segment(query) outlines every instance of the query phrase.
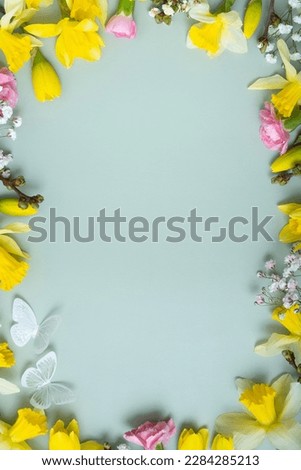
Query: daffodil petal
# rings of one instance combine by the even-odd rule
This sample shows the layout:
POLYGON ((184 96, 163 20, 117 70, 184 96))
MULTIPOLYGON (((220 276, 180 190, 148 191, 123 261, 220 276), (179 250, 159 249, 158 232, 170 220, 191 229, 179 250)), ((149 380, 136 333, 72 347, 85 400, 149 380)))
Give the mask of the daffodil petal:
POLYGON ((294 382, 295 383, 291 383, 289 392, 285 399, 285 400, 282 412, 278 418, 282 421, 289 420, 295 417, 299 412, 301 408, 301 388, 300 383, 294 382))
POLYGON ((254 349, 257 354, 268 357, 276 355, 282 352, 283 350, 288 349, 288 346, 301 340, 299 338, 292 335, 288 335, 273 333, 270 338, 266 342, 256 345, 255 349, 254 349))
POLYGON ((31 9, 26 9, 12 21, 11 22, 9 26, 9 28, 12 32, 23 24, 27 22, 35 15, 36 11, 36 9, 30 8, 31 9))
POLYGON ((28 224, 20 223, 16 222, 18 223, 15 223, 7 225, 1 229, 0 230, 0 234, 7 233, 26 233, 30 231, 30 228, 28 224))
POLYGON ((294 81, 296 78, 297 74, 296 70, 290 62, 290 53, 288 48, 287 45, 283 39, 279 39, 277 43, 277 46, 284 65, 285 67, 286 73, 286 77, 289 82, 294 81))
POLYGON ((300 228, 300 232, 299 234, 299 230, 292 230, 292 226, 291 225, 292 220, 291 218, 289 223, 283 227, 279 234, 279 240, 284 243, 292 243, 297 242, 301 240, 301 226, 300 228))
POLYGON ((246 389, 250 389, 253 387, 254 383, 253 381, 248 379, 238 377, 235 381, 235 383, 239 393, 239 395, 243 393, 246 389))
POLYGON ((260 428, 249 430, 246 428, 246 433, 236 432, 235 432, 233 436, 234 444, 235 449, 242 450, 252 450, 257 448, 264 440, 266 436, 264 429, 260 428))
POLYGON ((0 395, 8 395, 18 393, 20 392, 20 389, 14 384, 2 378, 0 378, 0 395))
POLYGON ((5 235, 1 235, 0 238, 0 246, 5 249, 8 253, 24 258, 28 259, 29 255, 25 252, 22 251, 16 241, 11 238, 10 237, 5 235))
POLYGON ((283 450, 300 450, 301 446, 301 425, 294 420, 290 420, 283 423, 279 423, 273 426, 271 430, 269 431, 268 436, 272 444, 276 449, 283 450))
POLYGON ((222 47, 230 51, 231 52, 237 53, 241 53, 242 54, 247 52, 248 48, 247 44, 247 40, 242 31, 238 29, 236 29, 232 27, 228 27, 228 28, 223 30, 221 37, 221 41, 222 47))
POLYGON ((59 35, 62 29, 60 24, 61 22, 57 23, 59 24, 35 24, 29 25, 24 28, 28 33, 38 37, 47 38, 54 37, 59 35))
POLYGON ((248 89, 253 90, 273 90, 282 89, 288 84, 288 80, 277 74, 269 77, 260 78, 253 83, 248 87, 248 89))
POLYGON ((278 205, 278 209, 285 214, 289 215, 293 212, 299 209, 301 209, 301 204, 293 203, 288 203, 290 204, 286 204, 278 205))
POLYGON ((206 2, 202 2, 202 3, 194 5, 189 11, 189 16, 197 21, 204 23, 213 23, 217 20, 216 19, 210 12, 210 8, 208 3, 206 2))
POLYGON ((85 441, 87 442, 83 442, 80 447, 82 451, 83 450, 104 450, 104 446, 95 441, 85 441))
POLYGON ((292 375, 288 374, 283 374, 271 384, 272 388, 276 391, 275 402, 275 408, 277 416, 278 416, 282 413, 284 406, 286 398, 290 390, 291 384, 293 381, 292 375))

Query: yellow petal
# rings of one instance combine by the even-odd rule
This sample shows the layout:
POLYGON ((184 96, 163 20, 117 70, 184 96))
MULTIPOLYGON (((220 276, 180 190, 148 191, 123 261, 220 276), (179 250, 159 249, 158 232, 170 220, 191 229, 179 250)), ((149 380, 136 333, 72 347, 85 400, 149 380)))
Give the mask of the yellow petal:
POLYGON ((251 38, 255 32, 260 22, 262 14, 262 0, 250 0, 247 7, 245 14, 244 21, 244 33, 247 39, 251 38))
POLYGON ((301 204, 293 203, 290 203, 286 204, 278 205, 278 209, 285 214, 290 215, 290 214, 298 209, 301 209, 301 204))
POLYGON ((272 76, 258 79, 252 84, 248 87, 248 89, 253 90, 272 90, 283 89, 288 83, 288 81, 281 76, 277 74, 272 76))
POLYGON ((62 30, 62 20, 57 24, 35 24, 29 25, 24 28, 28 33, 33 35, 36 36, 46 38, 58 36, 62 30))
POLYGON ((256 419, 258 423, 264 426, 269 426, 276 421, 276 414, 274 402, 275 400, 276 392, 273 388, 268 385, 264 384, 256 384, 250 389, 246 389, 240 396, 239 400, 248 410, 256 419))
POLYGON ((284 117, 290 117, 295 107, 301 98, 301 81, 296 80, 288 83, 278 94, 272 96, 271 101, 280 114, 284 117))
POLYGON ((22 282, 27 273, 29 266, 26 262, 17 260, 3 248, 0 245, 0 289, 8 291, 14 288, 18 284, 22 282))
POLYGON ((67 434, 64 432, 56 432, 51 435, 49 441, 49 450, 80 450, 80 443, 77 435, 73 432, 69 433, 71 434, 67 434))
POLYGON ((286 73, 286 77, 288 81, 292 81, 296 79, 297 74, 296 70, 290 62, 290 53, 287 45, 283 39, 279 39, 277 42, 277 46, 284 65, 285 67, 286 73))
POLYGON ((27 35, 12 34, 0 28, 0 49, 4 54, 10 70, 15 73, 29 60, 31 56, 30 54, 32 47, 31 38, 27 35))
POLYGON ((10 439, 14 442, 20 442, 37 437, 43 435, 47 433, 47 422, 45 414, 41 411, 26 408, 18 410, 18 419, 10 429, 9 432, 10 439))
POLYGON ((234 445, 233 438, 231 437, 227 437, 220 434, 217 434, 214 439, 212 443, 211 449, 214 450, 234 450, 234 445))
POLYGON ((178 442, 178 450, 204 450, 208 448, 209 433, 206 428, 202 428, 195 432, 192 428, 188 429, 184 428, 181 433, 178 442))
POLYGON ((10 348, 9 348, 7 343, 0 343, 0 367, 5 368, 10 368, 15 365, 15 360, 14 355, 10 348))
POLYGON ((279 240, 284 243, 293 243, 301 240, 301 220, 299 221, 295 219, 290 219, 287 225, 285 225, 279 234, 279 240))
POLYGON ((104 450, 104 446, 95 441, 87 441, 83 443, 82 443, 80 448, 82 449, 80 450, 104 450))
POLYGON ((301 313, 298 313, 296 305, 294 305, 288 309, 282 307, 278 307, 273 311, 272 318, 283 326, 293 335, 298 336, 301 342, 301 313))
POLYGON ((201 49, 205 50, 209 53, 213 55, 217 54, 219 52, 221 45, 220 46, 223 24, 220 18, 216 18, 218 19, 213 23, 207 24, 202 24, 200 23, 192 26, 189 31, 188 36, 193 45, 201 49))
POLYGON ((29 255, 25 252, 23 252, 15 240, 14 240, 8 236, 4 235, 0 235, 0 246, 5 249, 8 253, 24 258, 29 258, 29 255))

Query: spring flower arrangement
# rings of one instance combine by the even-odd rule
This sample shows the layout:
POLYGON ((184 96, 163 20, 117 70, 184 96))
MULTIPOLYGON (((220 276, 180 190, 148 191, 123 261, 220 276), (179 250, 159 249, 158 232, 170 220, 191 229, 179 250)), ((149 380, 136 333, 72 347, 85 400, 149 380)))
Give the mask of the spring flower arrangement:
MULTIPOLYGON (((258 272, 258 276, 265 284, 254 302, 258 305, 272 306, 271 320, 281 325, 282 333, 276 332, 255 347, 255 353, 264 356, 281 355, 292 367, 292 374, 283 374, 270 384, 239 377, 236 384, 242 411, 219 415, 211 432, 206 428, 178 428, 172 418, 143 422, 136 428, 125 432, 117 448, 121 450, 129 449, 133 444, 148 450, 163 450, 168 444, 171 437, 177 435, 179 450, 216 450, 255 449, 267 438, 276 449, 301 449, 301 425, 297 416, 301 408, 301 287, 298 280, 301 269, 301 202, 291 201, 278 207, 289 218, 278 236, 281 242, 293 244, 280 270, 273 259, 266 262, 263 270, 258 272)), ((207 0, 154 0, 148 13, 157 23, 170 25, 175 14, 183 13, 194 22, 187 31, 187 48, 202 49, 209 57, 216 57, 226 50, 236 53, 247 53, 247 41, 258 31, 258 47, 268 63, 275 63, 280 59, 285 67, 279 73, 257 80, 249 86, 250 90, 273 90, 269 101, 265 102, 259 114, 261 124, 259 133, 264 146, 278 154, 271 165, 272 183, 287 184, 293 176, 301 175, 301 136, 297 133, 301 122, 301 72, 297 69, 301 56, 301 0, 288 0, 286 12, 281 16, 275 10, 275 1, 247 0, 243 21, 234 7, 234 0, 223 0, 215 10, 207 0), (261 20, 265 15, 266 21, 263 32, 259 31, 261 20)), ((48 21, 48 8, 53 4, 53 0, 5 0, 0 18, 0 47, 6 59, 7 67, 0 68, 0 137, 14 140, 23 121, 15 112, 18 100, 17 84, 15 75, 26 62, 31 61, 32 81, 35 95, 39 101, 47 101, 59 97, 62 91, 60 80, 53 66, 43 53, 44 40, 50 37, 56 38, 55 49, 57 59, 65 68, 70 68, 76 59, 95 61, 101 57, 104 41, 100 34, 111 33, 118 38, 134 39, 139 29, 134 19, 135 0, 120 0, 117 10, 108 20, 106 0, 59 0, 60 18, 57 22, 48 21), (45 11, 43 22, 35 22, 35 16, 42 7, 45 11)), ((6 371, 16 365, 12 344, 22 348, 32 341, 39 358, 22 373, 20 384, 31 392, 30 405, 20 408, 9 422, 0 421, 0 449, 27 450, 32 448, 27 441, 47 434, 49 450, 111 450, 109 443, 83 439, 76 418, 67 423, 60 419, 53 423, 48 419, 47 410, 53 406, 62 406, 75 400, 74 392, 63 383, 53 380, 59 362, 54 351, 47 351, 61 319, 56 314, 39 321, 29 304, 18 297, 13 303, 11 338, 2 338, 0 345, 0 393, 3 397, 20 392, 19 386, 7 379, 6 371)), ((0 289, 7 291, 12 289, 23 280, 29 270, 28 255, 22 250, 12 236, 30 231, 27 223, 11 222, 0 229, 0 289)), ((12 154, 0 149, 0 180, 4 188, 15 196, 0 198, 0 213, 2 217, 28 217, 36 213, 44 198, 40 195, 28 196, 20 189, 25 183, 24 176, 13 176, 9 167, 12 162, 12 154)))

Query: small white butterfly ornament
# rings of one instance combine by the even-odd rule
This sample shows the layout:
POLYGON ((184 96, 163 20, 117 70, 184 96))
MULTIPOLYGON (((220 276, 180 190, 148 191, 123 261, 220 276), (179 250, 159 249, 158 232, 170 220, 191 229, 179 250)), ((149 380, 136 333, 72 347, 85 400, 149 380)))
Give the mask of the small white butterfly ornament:
POLYGON ((15 344, 20 347, 25 346, 32 338, 34 341, 34 347, 37 354, 40 354, 48 348, 51 337, 57 328, 60 322, 60 316, 56 315, 52 315, 43 320, 40 325, 38 323, 35 314, 29 305, 23 300, 19 298, 16 298, 13 303, 12 319, 16 322, 11 328, 11 336, 15 344))
POLYGON ((21 378, 21 384, 23 387, 35 390, 30 400, 32 406, 39 409, 48 409, 53 404, 58 405, 62 405, 73 402, 75 398, 74 393, 66 386, 60 383, 51 381, 55 373, 57 365, 57 356, 52 350, 36 362, 36 367, 29 367, 23 374, 21 378))

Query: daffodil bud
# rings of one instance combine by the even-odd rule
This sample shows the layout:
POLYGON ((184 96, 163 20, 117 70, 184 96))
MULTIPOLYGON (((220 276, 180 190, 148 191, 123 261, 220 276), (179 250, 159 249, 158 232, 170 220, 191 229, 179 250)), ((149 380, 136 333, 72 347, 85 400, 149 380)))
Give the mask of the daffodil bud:
POLYGON ((244 21, 244 33, 247 39, 251 38, 255 32, 260 22, 262 14, 262 0, 250 0, 247 7, 245 14, 244 21))
POLYGON ((300 145, 296 145, 290 149, 285 153, 281 155, 272 163, 271 168, 271 172, 276 173, 281 172, 293 169, 296 165, 301 164, 301 145, 299 144, 300 145))
POLYGON ((38 49, 35 55, 32 66, 32 82, 35 95, 38 100, 42 102, 49 101, 54 99, 60 96, 62 91, 61 86, 60 80, 55 70, 48 60, 44 57, 40 50, 38 49))
POLYGON ((11 216, 29 216, 34 215, 37 213, 37 209, 27 204, 27 207, 24 208, 20 207, 20 201, 17 199, 0 199, 0 213, 2 213, 11 216))

